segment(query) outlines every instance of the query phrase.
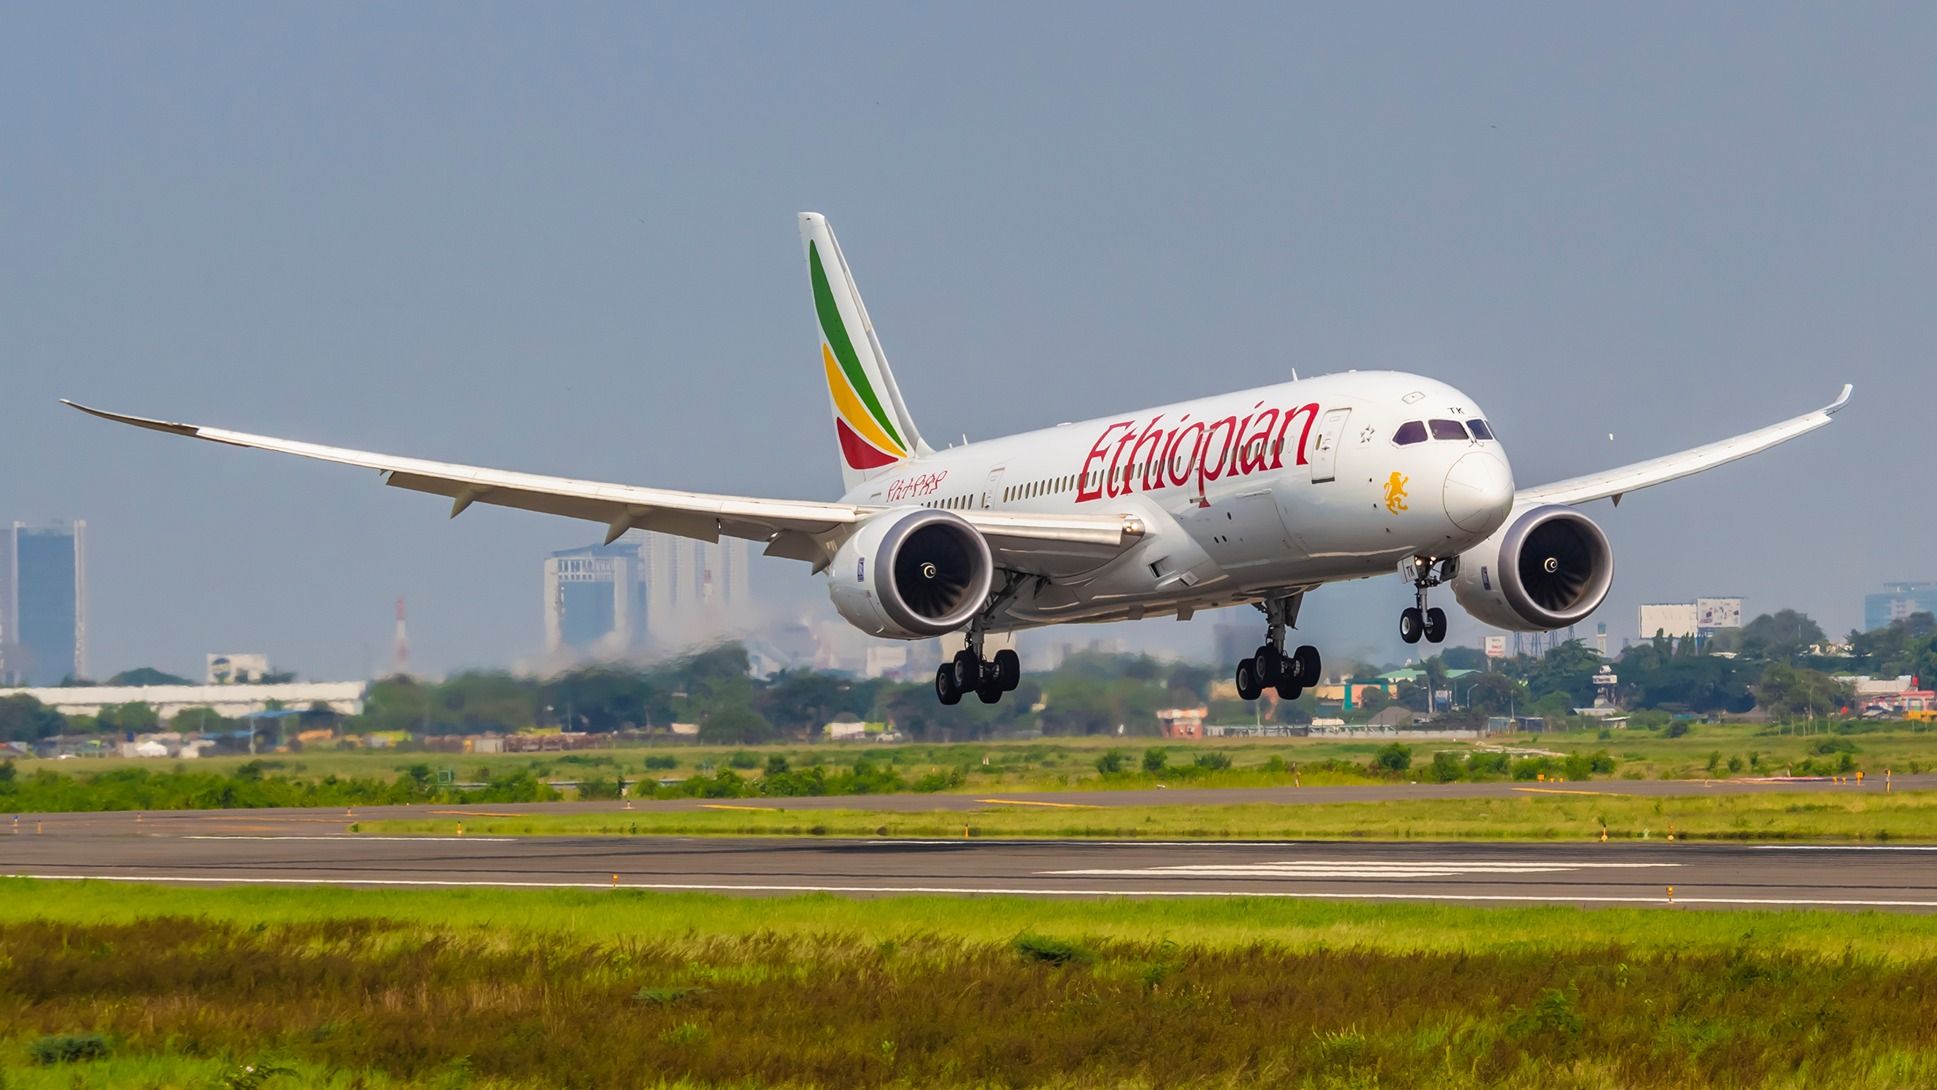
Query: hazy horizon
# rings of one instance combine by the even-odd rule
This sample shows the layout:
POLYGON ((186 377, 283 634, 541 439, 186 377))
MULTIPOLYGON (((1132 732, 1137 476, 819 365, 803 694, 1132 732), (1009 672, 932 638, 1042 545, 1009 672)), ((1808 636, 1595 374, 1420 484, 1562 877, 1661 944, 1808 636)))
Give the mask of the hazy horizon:
MULTIPOLYGON (((831 498, 840 487, 794 214, 821 210, 835 227, 912 411, 932 440, 975 438, 1320 372, 1389 367, 1433 374, 1471 394, 1497 426, 1522 486, 1568 477, 1745 431, 1823 405, 1851 381, 1855 399, 1831 427, 1740 464, 1587 508, 1615 544, 1616 586, 1599 614, 1619 647, 1641 603, 1741 594, 1749 615, 1793 606, 1838 635, 1861 623, 1862 596, 1888 581, 1937 579, 1927 492, 1937 229, 1937 11, 1925 8, 1216 8, 1192 13, 1076 3, 1002 17, 983 8, 523 9, 430 3, 405 7, 15 7, 0 17, 0 137, 12 153, 0 183, 0 349, 8 389, 0 522, 87 519, 92 674, 146 665, 198 677, 204 652, 260 651, 311 678, 353 677, 387 658, 394 599, 409 598, 413 661, 434 672, 528 661, 540 651, 540 566, 546 552, 599 541, 600 526, 480 507, 451 522, 446 501, 381 486, 375 474, 169 438, 84 418, 55 399, 338 445, 586 478, 752 495, 831 498)), ((1302 631, 1331 657, 1400 657, 1394 622, 1408 595, 1396 575, 1312 594, 1302 631)), ((1202 650, 1226 610, 1193 621, 1053 630, 1050 640, 1119 636, 1202 650)), ((822 585, 795 562, 755 559, 755 594, 830 617, 822 585)), ((1454 610, 1452 641, 1474 644, 1485 629, 1454 610)))

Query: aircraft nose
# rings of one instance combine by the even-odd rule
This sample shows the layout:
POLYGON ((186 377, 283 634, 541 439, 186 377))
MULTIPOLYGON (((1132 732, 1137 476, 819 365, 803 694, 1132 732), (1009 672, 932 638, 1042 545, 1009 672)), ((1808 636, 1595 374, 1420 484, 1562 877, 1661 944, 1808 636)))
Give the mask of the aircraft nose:
POLYGON ((1511 471, 1504 461, 1492 452, 1480 450, 1465 454, 1449 469, 1444 483, 1443 502, 1448 518, 1459 529, 1482 534, 1495 528, 1511 509, 1514 489, 1511 471))

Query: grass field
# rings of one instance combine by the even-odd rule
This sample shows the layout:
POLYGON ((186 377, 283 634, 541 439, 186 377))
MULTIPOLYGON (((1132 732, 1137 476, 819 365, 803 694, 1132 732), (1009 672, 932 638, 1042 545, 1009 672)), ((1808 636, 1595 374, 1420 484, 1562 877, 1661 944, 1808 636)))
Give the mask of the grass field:
POLYGON ((1364 905, 1255 900, 1062 902, 1001 898, 755 899, 629 891, 160 889, 0 880, 0 1069, 10 1090, 235 1086, 381 1088, 1005 1086, 1104 1087, 1917 1087, 1937 1082, 1937 917, 1364 905), (243 1065, 294 1072, 249 1081, 243 1065), (40 1064, 34 1059, 98 1052, 101 1058, 40 1064))
POLYGON ((991 806, 970 811, 786 810, 784 800, 719 803, 717 809, 679 812, 613 811, 608 812, 359 822, 355 831, 371 834, 457 834, 460 819, 468 835, 789 835, 947 837, 1044 837, 1262 839, 1594 840, 1605 826, 1610 839, 1773 840, 1937 842, 1937 791, 1885 793, 1875 785, 1832 792, 1639 797, 1593 793, 1591 786, 1534 787, 1513 797, 1328 803, 1148 806, 991 806))
MULTIPOLYGON (((556 780, 622 774, 631 779, 687 776, 704 768, 728 768, 737 753, 750 770, 779 754, 796 767, 849 765, 862 757, 912 778, 934 771, 962 770, 962 792, 1142 787, 1179 780, 1176 772, 1145 775, 1136 770, 1145 748, 1164 749, 1171 766, 1189 765, 1201 753, 1229 757, 1231 769, 1186 775, 1200 786, 1261 786, 1292 782, 1293 771, 1272 766, 1272 760, 1302 768, 1301 783, 1363 782, 1364 776, 1312 767, 1334 762, 1363 765, 1388 742, 1381 739, 1218 739, 1187 743, 1148 738, 1094 737, 1009 742, 875 746, 835 744, 746 747, 660 746, 556 753, 491 755, 318 750, 265 756, 273 772, 303 778, 397 777, 410 765, 427 765, 467 781, 523 768, 556 780), (1095 768, 1098 757, 1113 748, 1126 753, 1131 773, 1105 777, 1095 768), (646 769, 647 757, 674 761, 673 768, 646 769)), ((1838 734, 1819 726, 1809 734, 1755 724, 1695 724, 1685 736, 1669 739, 1660 732, 1637 729, 1491 737, 1484 745, 1569 755, 1605 750, 1616 760, 1615 778, 1690 778, 1778 773, 1808 761, 1840 760, 1845 746, 1854 765, 1878 776, 1887 768, 1903 774, 1937 767, 1937 731, 1904 723, 1858 724, 1855 733, 1838 734)), ((254 758, 237 756, 186 762, 112 758, 20 761, 19 770, 85 775, 122 767, 158 768, 183 767, 214 773, 231 773, 254 758)), ((1411 742, 1415 775, 1431 763, 1434 751, 1473 752, 1472 742, 1411 742)))

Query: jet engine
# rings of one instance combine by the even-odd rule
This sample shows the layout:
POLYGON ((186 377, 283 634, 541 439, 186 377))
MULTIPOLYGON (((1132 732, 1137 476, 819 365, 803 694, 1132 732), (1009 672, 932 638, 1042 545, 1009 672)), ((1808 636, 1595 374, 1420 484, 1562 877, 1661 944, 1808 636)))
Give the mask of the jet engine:
POLYGON ((983 535, 959 515, 940 509, 906 508, 885 511, 868 519, 838 550, 829 568, 829 594, 838 613, 857 628, 874 636, 904 639, 930 638, 963 627, 986 602, 992 584, 994 567, 991 551, 983 535))
POLYGON ((1490 538, 1461 557, 1453 583, 1454 596, 1468 613, 1485 623, 1510 630, 1537 631, 1562 628, 1586 618, 1602 603, 1611 585, 1613 570, 1612 549, 1604 533, 1593 521, 1568 506, 1547 505, 1514 511, 1490 538))

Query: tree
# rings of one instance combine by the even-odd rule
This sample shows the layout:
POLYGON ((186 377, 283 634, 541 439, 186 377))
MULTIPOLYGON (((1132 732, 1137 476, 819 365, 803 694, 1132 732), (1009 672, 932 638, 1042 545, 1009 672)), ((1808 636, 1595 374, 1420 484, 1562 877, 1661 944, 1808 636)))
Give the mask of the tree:
POLYGON ((1376 768, 1390 772, 1404 772, 1411 766, 1412 752, 1410 747, 1395 742, 1384 747, 1376 753, 1373 763, 1376 768))
POLYGON ((166 685, 189 685, 194 684, 189 679, 144 666, 118 673, 109 678, 106 685, 140 687, 166 685))
POLYGON ((1525 680, 1528 691, 1540 698, 1552 693, 1565 693, 1568 707, 1584 706, 1592 702, 1594 694, 1593 677, 1603 663, 1600 656, 1579 640, 1571 640, 1556 647, 1543 657, 1525 680))
POLYGON ((159 717, 153 706, 140 702, 131 702, 124 704, 104 707, 96 717, 96 729, 103 733, 138 733, 155 731, 159 725, 159 717))
POLYGON ((1760 614, 1742 628, 1740 641, 1741 653, 1746 657, 1768 661, 1793 659, 1806 653, 1810 646, 1824 641, 1824 634, 1819 625, 1805 614, 1791 609, 1782 609, 1773 614, 1760 614))
POLYGON ((67 721, 60 713, 49 708, 33 697, 23 693, 0 697, 0 740, 29 742, 62 734, 67 730, 67 721))
POLYGON ((1467 706, 1476 713, 1491 716, 1501 716, 1526 712, 1531 702, 1525 687, 1501 674, 1486 674, 1475 680, 1467 694, 1467 706))
POLYGON ((1792 666, 1783 662, 1772 662, 1765 669, 1754 689, 1758 704, 1773 716, 1784 720, 1799 717, 1812 719, 1828 715, 1849 703, 1852 694, 1848 688, 1827 675, 1814 670, 1792 666))
POLYGON ((730 704, 710 712, 700 723, 699 737, 703 741, 714 744, 733 743, 758 743, 772 739, 776 733, 771 723, 747 704, 730 704))
POLYGON ((1144 772, 1155 775, 1161 774, 1166 770, 1168 757, 1166 751, 1160 748, 1153 747, 1145 750, 1142 760, 1142 767, 1144 772))

